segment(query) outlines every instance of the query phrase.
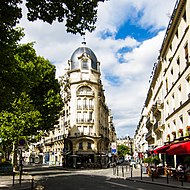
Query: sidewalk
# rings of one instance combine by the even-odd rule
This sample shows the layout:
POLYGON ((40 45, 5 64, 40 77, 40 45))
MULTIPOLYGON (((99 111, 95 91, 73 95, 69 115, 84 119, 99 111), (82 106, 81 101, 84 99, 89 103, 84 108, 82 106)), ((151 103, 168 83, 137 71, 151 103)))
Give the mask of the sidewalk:
POLYGON ((32 184, 32 176, 30 175, 22 175, 22 178, 21 183, 20 185, 19 175, 15 175, 14 181, 13 180, 13 176, 9 175, 5 176, 0 176, 0 188, 1 190, 5 189, 20 190, 29 190, 29 189, 31 190, 32 184), (14 182, 14 186, 13 185, 14 182))
POLYGON ((122 166, 118 166, 118 172, 116 168, 115 175, 112 167, 112 175, 113 177, 124 178, 124 179, 139 182, 146 183, 155 184, 163 186, 167 186, 175 188, 186 189, 190 189, 190 183, 182 181, 178 181, 172 177, 169 176, 167 181, 167 177, 163 175, 162 175, 157 178, 153 178, 149 176, 148 175, 143 173, 141 179, 141 173, 140 169, 133 169, 132 171, 132 175, 131 177, 131 172, 128 168, 127 172, 123 165, 123 169, 122 171, 122 166))

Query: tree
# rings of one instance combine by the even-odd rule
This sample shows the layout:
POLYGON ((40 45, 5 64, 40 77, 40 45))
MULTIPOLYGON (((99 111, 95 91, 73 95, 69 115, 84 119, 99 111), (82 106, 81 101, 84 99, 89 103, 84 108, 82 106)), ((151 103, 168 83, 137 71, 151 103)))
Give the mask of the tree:
MULTIPOLYGON (((0 68, 0 100, 1 98, 0 107, 0 111, 10 105, 14 100, 16 91, 19 91, 17 83, 18 84, 20 83, 19 78, 16 74, 17 73, 17 69, 14 56, 17 48, 18 43, 23 36, 24 35, 22 30, 15 27, 22 17, 23 0, 5 0, 0 2, 0 68)), ((65 22, 67 32, 84 34, 85 30, 91 31, 95 29, 95 24, 97 17, 97 8, 99 2, 104 2, 104 0, 45 0, 26 0, 26 5, 28 9, 28 20, 33 21, 39 19, 50 24, 54 21, 65 22)))
POLYGON ((41 132, 45 132, 51 130, 55 125, 59 117, 59 114, 63 106, 62 99, 60 93, 60 86, 57 79, 55 79, 55 66, 50 63, 49 61, 44 59, 43 57, 37 56, 32 44, 26 44, 24 45, 18 45, 15 51, 17 53, 14 55, 15 69, 15 74, 17 78, 16 82, 19 90, 14 92, 14 100, 5 108, 0 112, 0 136, 3 141, 3 145, 4 149, 8 150, 12 144, 18 145, 18 139, 22 136, 26 138, 30 142, 31 136, 39 134, 41 132))
MULTIPOLYGON (((97 19, 97 8, 99 2, 103 2, 106 0, 53 0, 55 1, 49 0, 26 0, 26 6, 28 10, 27 16, 28 20, 33 21, 39 19, 45 22, 51 23, 56 20, 59 22, 65 21, 65 24, 67 32, 84 34, 84 30, 93 31, 95 28, 95 23, 97 19)), ((22 11, 21 4, 24 2, 21 0, 5 0, 0 2, 0 8, 1 6, 0 13, 1 17, 0 17, 4 27, 12 28, 14 26, 18 23, 22 16, 22 11)))
POLYGON ((47 60, 42 57, 36 55, 35 51, 32 46, 32 44, 27 44, 25 45, 20 45, 18 49, 18 54, 17 52, 16 58, 19 64, 20 71, 21 71, 18 75, 25 79, 22 83, 22 87, 23 91, 27 92, 31 98, 35 107, 40 113, 43 119, 40 126, 39 125, 39 130, 48 131, 53 128, 56 123, 57 125, 57 120, 59 117, 59 113, 63 106, 62 99, 60 93, 60 86, 57 79, 55 78, 55 74, 56 70, 54 65, 53 65, 47 60))
POLYGON ((130 148, 128 146, 124 145, 120 145, 117 147, 118 151, 117 149, 118 153, 118 156, 121 157, 125 157, 127 153, 128 155, 130 152, 130 148))
POLYGON ((5 143, 4 144, 12 142, 18 142, 19 137, 24 136, 26 137, 29 136, 37 134, 38 129, 41 121, 42 120, 40 112, 36 109, 35 110, 35 105, 32 104, 32 101, 29 96, 24 92, 22 92, 20 97, 15 99, 15 101, 11 104, 12 108, 13 109, 2 111, 0 114, 0 122, 1 126, 0 129, 1 137, 5 143))

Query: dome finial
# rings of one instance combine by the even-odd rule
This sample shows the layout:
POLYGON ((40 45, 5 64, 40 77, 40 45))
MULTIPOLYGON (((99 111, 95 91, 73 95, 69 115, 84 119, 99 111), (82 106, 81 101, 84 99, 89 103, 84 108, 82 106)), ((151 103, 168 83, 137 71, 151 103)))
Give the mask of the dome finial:
POLYGON ((85 45, 86 45, 85 37, 85 33, 83 36, 83 39, 82 44, 85 45))

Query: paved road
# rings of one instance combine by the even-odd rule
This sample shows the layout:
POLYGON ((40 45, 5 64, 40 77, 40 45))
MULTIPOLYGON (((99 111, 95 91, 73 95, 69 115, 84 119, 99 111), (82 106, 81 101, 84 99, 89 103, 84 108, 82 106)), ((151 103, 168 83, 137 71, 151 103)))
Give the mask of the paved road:
POLYGON ((143 181, 138 177, 140 170, 138 169, 134 169, 133 174, 133 178, 130 177, 130 173, 128 170, 123 177, 120 169, 118 175, 113 175, 113 168, 91 170, 93 169, 85 170, 66 170, 60 167, 54 167, 40 166, 42 167, 36 166, 38 167, 28 167, 23 170, 26 172, 23 176, 22 184, 20 187, 18 181, 18 175, 15 179, 15 184, 12 188, 12 176, 0 176, 0 189, 14 189, 31 190, 31 178, 33 175, 35 190, 65 190, 63 189, 72 190, 110 190, 114 189, 121 190, 125 189, 130 190, 158 190, 163 189, 161 190, 186 189, 190 189, 190 185, 186 182, 183 187, 181 186, 179 182, 172 179, 170 179, 170 183, 166 185, 166 177, 162 178, 154 179, 154 182, 152 182, 150 177, 145 174, 143 176, 143 181))
MULTIPOLYGON (((80 171, 70 172, 55 174, 49 174, 41 176, 36 177, 37 186, 39 189, 52 190, 61 190, 65 189, 70 190, 115 190, 121 190, 125 189, 130 190, 160 190, 160 186, 158 185, 145 183, 137 182, 132 181, 118 178, 113 178, 107 175, 109 171, 107 170, 87 170, 83 171, 80 171)), ((175 188, 166 186, 161 186, 162 190, 172 190, 175 188)))

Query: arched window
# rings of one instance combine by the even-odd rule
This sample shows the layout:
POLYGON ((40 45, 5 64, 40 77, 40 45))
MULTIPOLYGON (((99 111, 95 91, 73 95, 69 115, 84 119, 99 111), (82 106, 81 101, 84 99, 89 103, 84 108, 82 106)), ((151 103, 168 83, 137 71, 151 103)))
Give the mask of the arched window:
POLYGON ((82 109, 82 101, 80 97, 78 100, 77 98, 77 109, 82 109))

